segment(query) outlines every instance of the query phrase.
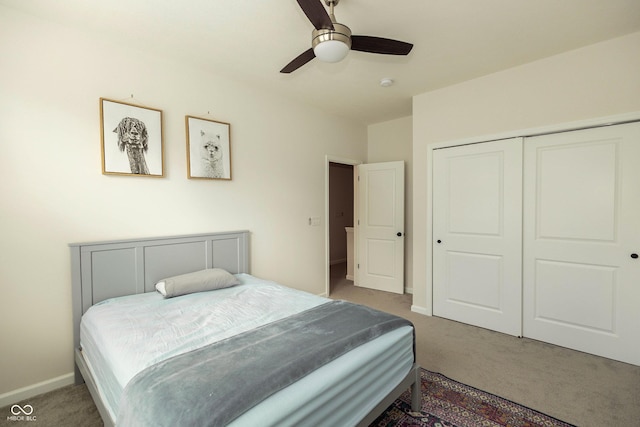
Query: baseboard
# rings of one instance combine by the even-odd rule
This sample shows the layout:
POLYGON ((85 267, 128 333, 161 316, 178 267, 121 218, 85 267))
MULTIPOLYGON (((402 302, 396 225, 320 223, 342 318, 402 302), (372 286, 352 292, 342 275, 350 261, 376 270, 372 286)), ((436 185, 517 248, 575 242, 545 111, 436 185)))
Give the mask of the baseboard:
POLYGON ((36 396, 74 383, 74 373, 72 372, 67 374, 28 386, 5 393, 0 395, 0 407, 7 406, 36 396))
POLYGON ((416 305, 412 305, 411 307, 411 311, 414 312, 425 315, 430 316, 431 316, 431 312, 425 307, 418 306, 416 305))
POLYGON ((330 263, 330 265, 333 265, 345 263, 347 262, 347 260, 346 258, 342 258, 342 259, 331 260, 330 263))
POLYGON ((354 281, 354 277, 355 279, 354 275, 348 275, 347 273, 346 278, 347 280, 354 281))

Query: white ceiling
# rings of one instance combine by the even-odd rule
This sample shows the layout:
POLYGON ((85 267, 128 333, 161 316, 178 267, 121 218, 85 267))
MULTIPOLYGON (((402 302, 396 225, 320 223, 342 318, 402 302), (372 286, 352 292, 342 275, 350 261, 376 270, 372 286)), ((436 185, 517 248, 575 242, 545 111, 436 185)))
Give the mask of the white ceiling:
POLYGON ((414 43, 414 48, 407 57, 377 55, 352 51, 345 61, 335 64, 322 63, 316 59, 289 75, 279 73, 280 69, 296 56, 310 47, 312 26, 295 0, 0 0, 0 4, 84 30, 129 46, 168 55, 257 87, 273 90, 366 124, 374 123, 411 115, 411 97, 415 95, 601 41, 640 31, 640 0, 341 0, 335 11, 338 22, 348 25, 354 34, 385 37, 414 43), (394 79, 396 84, 387 88, 380 87, 379 80, 386 77, 394 79))

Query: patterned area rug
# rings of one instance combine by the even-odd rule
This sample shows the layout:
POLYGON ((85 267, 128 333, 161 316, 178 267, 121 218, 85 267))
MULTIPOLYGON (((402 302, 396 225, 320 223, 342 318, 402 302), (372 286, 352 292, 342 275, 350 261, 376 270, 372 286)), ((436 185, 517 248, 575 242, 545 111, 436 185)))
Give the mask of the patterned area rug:
POLYGON ((409 391, 405 392, 394 404, 373 423, 371 427, 494 427, 500 426, 519 427, 576 427, 559 420, 510 401, 452 380, 442 375, 421 369, 421 385, 423 395, 421 413, 411 412, 411 396, 409 391))

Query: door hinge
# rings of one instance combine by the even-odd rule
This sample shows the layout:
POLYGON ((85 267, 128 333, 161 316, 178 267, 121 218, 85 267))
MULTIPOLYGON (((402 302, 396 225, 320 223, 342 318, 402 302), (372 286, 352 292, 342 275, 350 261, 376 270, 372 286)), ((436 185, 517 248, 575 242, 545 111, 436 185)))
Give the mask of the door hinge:
POLYGON ((357 265, 358 270, 360 267, 359 262, 357 265))

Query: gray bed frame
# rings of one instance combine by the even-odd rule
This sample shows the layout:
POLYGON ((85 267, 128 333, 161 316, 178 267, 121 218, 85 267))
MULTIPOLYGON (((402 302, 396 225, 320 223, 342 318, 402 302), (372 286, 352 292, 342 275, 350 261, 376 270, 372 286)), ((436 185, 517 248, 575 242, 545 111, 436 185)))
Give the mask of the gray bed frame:
MULTIPOLYGON (((115 424, 100 396, 94 379, 89 371, 80 347, 80 321, 82 316, 92 305, 109 298, 154 291, 154 284, 161 279, 207 268, 223 268, 232 273, 250 273, 249 252, 249 230, 150 238, 120 240, 69 244, 71 255, 74 355, 76 364, 75 375, 76 385, 85 382, 106 427, 115 424)), ((420 380, 420 369, 415 363, 410 372, 393 391, 382 400, 358 425, 367 426, 372 422, 408 388, 412 386, 412 409, 419 412, 421 399, 420 380)))

